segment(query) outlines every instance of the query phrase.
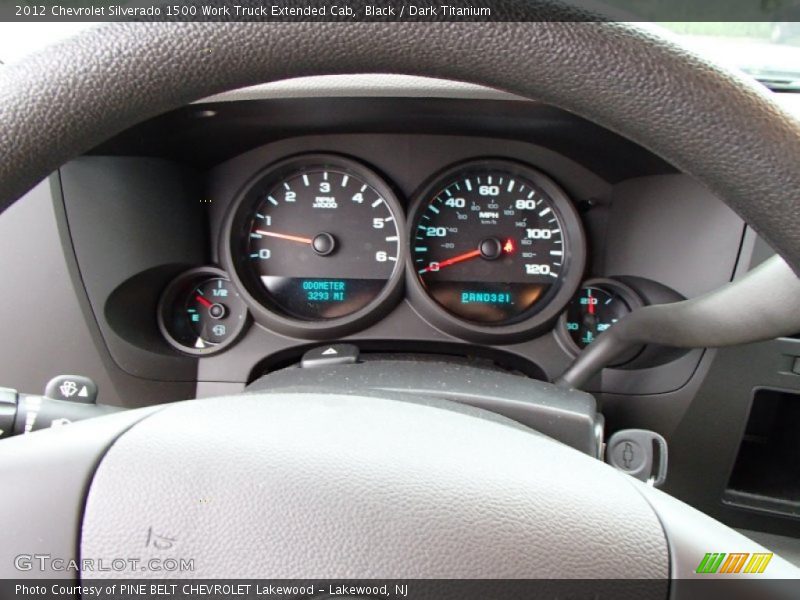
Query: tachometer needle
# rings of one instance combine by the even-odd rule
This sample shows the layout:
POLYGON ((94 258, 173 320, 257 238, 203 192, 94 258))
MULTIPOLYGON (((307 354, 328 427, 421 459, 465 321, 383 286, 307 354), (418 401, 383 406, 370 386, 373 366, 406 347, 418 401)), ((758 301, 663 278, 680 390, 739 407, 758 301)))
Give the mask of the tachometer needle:
POLYGON ((441 270, 443 268, 468 260, 481 256, 481 253, 479 249, 473 250, 445 260, 438 263, 432 263, 418 272, 421 274, 428 272, 441 270))
POLYGON ((272 237, 306 244, 312 244, 312 239, 293 235, 261 230, 256 230, 254 233, 264 236, 272 237))

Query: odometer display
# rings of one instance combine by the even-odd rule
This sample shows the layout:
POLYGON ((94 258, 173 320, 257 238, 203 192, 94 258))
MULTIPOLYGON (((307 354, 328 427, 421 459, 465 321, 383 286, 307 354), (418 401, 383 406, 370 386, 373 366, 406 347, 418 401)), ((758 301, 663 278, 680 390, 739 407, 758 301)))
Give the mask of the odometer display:
POLYGON ((319 323, 340 320, 365 310, 381 298, 390 282, 399 279, 401 252, 405 246, 401 241, 402 216, 393 194, 377 175, 358 163, 340 157, 316 155, 286 161, 259 177, 245 194, 233 223, 231 247, 236 270, 246 288, 259 304, 277 318, 319 323))
POLYGON ((557 291, 569 266, 571 251, 564 221, 564 212, 573 210, 566 197, 552 182, 534 170, 511 163, 494 161, 469 164, 444 176, 421 201, 412 226, 411 249, 416 275, 429 296, 452 315, 470 322, 494 326, 518 322, 538 312, 557 291))

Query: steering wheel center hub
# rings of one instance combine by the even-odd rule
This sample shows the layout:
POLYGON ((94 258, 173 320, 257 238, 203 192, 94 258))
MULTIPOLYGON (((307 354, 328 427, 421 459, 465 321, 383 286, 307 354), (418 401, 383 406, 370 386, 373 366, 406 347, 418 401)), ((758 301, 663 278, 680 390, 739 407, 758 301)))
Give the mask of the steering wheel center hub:
MULTIPOLYGON (((447 403, 437 406, 370 397, 311 394, 248 394, 240 397, 197 401, 171 406, 138 423, 115 443, 101 463, 90 490, 83 530, 82 555, 100 558, 124 555, 124 551, 139 551, 147 534, 172 540, 182 556, 195 558, 194 578, 215 577, 224 565, 226 574, 237 577, 341 577, 353 572, 364 578, 411 577, 458 578, 667 577, 667 546, 657 517, 625 477, 604 464, 516 424, 447 403), (616 552, 607 551, 612 536, 616 552)), ((115 578, 136 575, 115 571, 115 578)), ((157 556, 157 544, 145 549, 157 556)))

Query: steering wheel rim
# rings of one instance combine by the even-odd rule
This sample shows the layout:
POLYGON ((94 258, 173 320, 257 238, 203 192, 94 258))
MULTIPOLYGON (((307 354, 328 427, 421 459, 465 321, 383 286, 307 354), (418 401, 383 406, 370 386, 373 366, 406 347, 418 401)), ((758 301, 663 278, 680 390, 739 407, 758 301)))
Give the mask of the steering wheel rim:
MULTIPOLYGON (((33 184, 66 161, 134 123, 195 100, 228 89, 290 77, 335 73, 390 72, 467 81, 542 100, 599 123, 646 147, 707 185, 768 240, 797 272, 800 267, 800 211, 795 210, 791 190, 800 188, 800 175, 793 158, 800 155, 800 133, 794 120, 771 101, 766 92, 747 80, 727 72, 646 31, 621 23, 536 22, 530 23, 467 24, 463 23, 341 25, 325 23, 257 24, 248 23, 114 24, 100 27, 0 71, 0 144, 5 160, 0 162, 0 208, 6 208, 33 184)), ((17 451, 37 445, 36 436, 14 443, 17 451)), ((0 463, 18 458, 3 447, 0 463)), ((175 410, 170 407, 141 422, 152 421, 175 410)), ((76 436, 90 423, 60 435, 76 436)), ((108 446, 108 439, 97 445, 101 457, 108 446)), ((117 439, 127 439, 120 428, 117 439)), ((658 553, 665 560, 665 546, 658 553)))
MULTIPOLYGON (((751 80, 725 70, 648 31, 629 24, 609 22, 528 22, 518 23, 335 24, 331 23, 112 23, 84 33, 0 71, 0 144, 5 160, 0 163, 0 209, 4 209, 39 180, 71 158, 137 122, 204 97, 238 87, 287 78, 320 74, 381 72, 428 76, 476 83, 551 103, 609 128, 651 150, 709 187, 772 245, 796 271, 800 270, 800 215, 791 192, 800 188, 800 173, 794 161, 800 154, 800 133, 797 122, 770 99, 766 90, 751 80)), ((537 16, 548 18, 546 6, 537 16)))

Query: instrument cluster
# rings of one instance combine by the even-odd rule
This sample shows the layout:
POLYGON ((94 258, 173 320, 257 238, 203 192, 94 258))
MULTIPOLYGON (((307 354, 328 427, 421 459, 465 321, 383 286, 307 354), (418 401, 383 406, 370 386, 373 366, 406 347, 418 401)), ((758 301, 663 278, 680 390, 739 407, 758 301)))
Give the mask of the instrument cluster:
POLYGON ((414 309, 435 327, 466 340, 484 343, 508 343, 532 338, 547 328, 561 315, 580 287, 586 259, 586 239, 574 203, 550 177, 530 166, 506 159, 476 159, 449 167, 428 179, 409 200, 407 214, 391 182, 362 162, 336 154, 303 154, 274 163, 253 176, 238 193, 225 217, 220 248, 221 270, 206 267, 183 274, 164 291, 159 309, 160 331, 174 347, 191 354, 205 354, 226 349, 241 333, 250 318, 276 333, 306 339, 332 339, 352 334, 388 314, 406 294, 414 309))

